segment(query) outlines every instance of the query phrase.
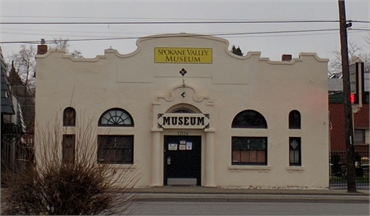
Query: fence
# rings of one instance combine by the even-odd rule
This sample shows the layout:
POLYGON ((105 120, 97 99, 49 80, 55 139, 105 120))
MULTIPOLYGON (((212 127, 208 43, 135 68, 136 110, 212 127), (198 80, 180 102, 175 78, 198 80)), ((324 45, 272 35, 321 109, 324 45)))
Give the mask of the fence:
MULTIPOLYGON (((346 173, 347 165, 347 154, 345 150, 332 150, 330 153, 330 188, 347 188, 347 171, 346 173)), ((369 189, 369 151, 368 147, 364 148, 357 147, 355 151, 355 162, 356 184, 356 188, 362 188, 369 189)))
POLYGON ((1 136, 1 173, 2 175, 7 171, 18 172, 22 172, 29 166, 33 166, 34 162, 33 135, 27 134, 23 134, 19 133, 19 130, 9 130, 17 127, 4 127, 7 126, 13 126, 9 124, 4 124, 1 136))

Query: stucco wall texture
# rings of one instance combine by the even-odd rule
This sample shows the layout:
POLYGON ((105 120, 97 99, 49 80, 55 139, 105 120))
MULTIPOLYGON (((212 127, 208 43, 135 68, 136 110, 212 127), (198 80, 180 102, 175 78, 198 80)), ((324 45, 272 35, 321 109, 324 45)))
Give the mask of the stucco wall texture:
MULTIPOLYGON (((114 135, 134 135, 134 164, 114 165, 118 168, 132 167, 141 177, 136 187, 159 186, 163 185, 164 173, 164 136, 184 133, 193 136, 201 136, 201 185, 209 187, 290 187, 329 188, 329 152, 327 59, 321 59, 313 53, 300 53, 299 58, 294 58, 290 61, 271 61, 267 58, 261 57, 260 52, 249 52, 244 56, 236 56, 229 51, 229 42, 221 38, 191 34, 165 34, 141 38, 137 42, 138 47, 135 52, 123 55, 112 49, 105 50, 105 54, 91 59, 76 59, 64 54, 64 50, 49 50, 46 54, 37 56, 36 127, 44 127, 57 118, 61 118, 64 108, 73 107, 77 113, 77 125, 88 124, 96 131, 95 135, 107 133, 114 135), (232 165, 232 150, 231 139, 236 136, 253 137, 267 137, 267 165, 232 165), (210 115, 210 126, 203 129, 194 129, 190 127, 175 129, 158 127, 157 114, 169 112, 175 106, 194 107, 202 113, 210 115), (212 62, 201 64, 186 62, 159 63, 154 61, 154 52, 157 47, 178 48, 206 48, 212 50, 212 62), (124 109, 131 115, 135 123, 133 127, 98 127, 98 119, 107 110, 115 107, 124 109), (232 128, 231 124, 235 116, 243 110, 255 110, 264 116, 268 125, 266 129, 232 128), (289 137, 301 137, 301 166, 289 166, 289 137), (301 129, 289 129, 289 113, 293 110, 298 110, 301 115, 301 129), (184 77, 178 72, 184 68, 188 72, 184 77), (186 96, 181 95, 185 90, 186 96)), ((36 132, 35 143, 38 152, 38 143, 42 138, 42 134, 36 132)), ((62 121, 56 123, 63 129, 62 121)), ((68 129, 70 134, 74 129, 68 129)))

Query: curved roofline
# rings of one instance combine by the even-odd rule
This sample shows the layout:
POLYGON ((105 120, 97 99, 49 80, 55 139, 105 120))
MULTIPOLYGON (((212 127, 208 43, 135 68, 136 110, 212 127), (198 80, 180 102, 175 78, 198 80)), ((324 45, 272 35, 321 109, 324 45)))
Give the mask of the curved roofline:
POLYGON ((268 64, 281 65, 293 64, 297 62, 302 62, 304 57, 313 57, 319 62, 327 63, 330 60, 318 57, 316 53, 312 52, 300 52, 298 58, 294 58, 290 61, 274 61, 267 57, 261 57, 261 51, 250 51, 244 56, 240 56, 233 54, 229 48, 230 42, 226 39, 209 35, 189 33, 167 33, 165 34, 158 34, 146 36, 141 38, 137 39, 136 44, 137 48, 133 52, 125 54, 121 54, 115 49, 110 48, 104 50, 104 55, 98 55, 94 58, 73 58, 73 56, 65 53, 65 49, 49 49, 45 54, 35 56, 38 58, 44 58, 48 57, 52 53, 63 53, 63 58, 71 60, 75 62, 93 62, 97 61, 101 59, 106 59, 106 54, 111 53, 121 58, 126 58, 131 57, 137 54, 141 51, 143 42, 157 39, 162 38, 177 38, 186 37, 199 38, 203 39, 212 40, 223 44, 225 52, 231 57, 240 60, 245 60, 250 58, 253 56, 258 56, 260 61, 264 61, 268 63, 268 64))

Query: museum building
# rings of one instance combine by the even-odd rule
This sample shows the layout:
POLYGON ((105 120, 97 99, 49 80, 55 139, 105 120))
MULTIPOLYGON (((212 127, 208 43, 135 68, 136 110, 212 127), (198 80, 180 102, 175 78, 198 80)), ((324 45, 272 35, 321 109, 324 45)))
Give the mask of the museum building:
MULTIPOLYGON (((64 162, 73 161, 79 147, 75 133, 80 125, 88 125, 93 129, 96 142, 91 144, 96 150, 96 163, 113 164, 118 170, 130 168, 141 175, 136 187, 174 185, 196 185, 208 187, 286 187, 329 188, 328 88, 327 69, 328 60, 319 58, 315 53, 301 53, 297 59, 285 54, 280 62, 261 57, 261 52, 248 52, 246 56, 238 56, 229 51, 229 42, 222 38, 182 33, 157 35, 140 38, 137 42, 137 49, 131 54, 121 54, 113 49, 107 49, 104 54, 91 58, 74 58, 63 50, 47 50, 46 45, 40 45, 37 57, 36 127, 46 127, 57 118, 62 138, 58 152, 64 162)), ((36 131, 35 140, 36 156, 43 134, 36 131)))

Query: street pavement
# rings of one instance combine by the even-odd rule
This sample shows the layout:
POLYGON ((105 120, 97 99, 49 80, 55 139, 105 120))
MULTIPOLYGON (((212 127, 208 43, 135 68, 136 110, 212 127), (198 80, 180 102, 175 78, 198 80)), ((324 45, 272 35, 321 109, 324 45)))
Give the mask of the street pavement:
MULTIPOLYGON (((323 203, 327 202, 336 203, 369 203, 369 189, 359 189, 354 193, 350 193, 345 189, 250 189, 228 188, 211 187, 191 186, 160 186, 158 187, 136 188, 130 191, 134 197, 134 201, 152 201, 173 202, 178 201, 182 202, 186 201, 193 202, 312 202, 323 203)), ((121 189, 115 189, 110 192, 121 192, 121 189)), ((1 188, 1 191, 6 190, 5 188, 1 188)))
POLYGON ((369 203, 369 189, 358 189, 356 193, 350 193, 343 189, 248 189, 226 188, 211 187, 189 186, 164 186, 161 187, 135 188, 133 191, 135 201, 177 201, 206 202, 213 202, 217 201, 222 202, 329 202, 342 203, 340 202, 349 203, 369 203))

